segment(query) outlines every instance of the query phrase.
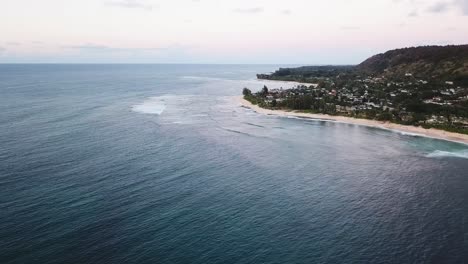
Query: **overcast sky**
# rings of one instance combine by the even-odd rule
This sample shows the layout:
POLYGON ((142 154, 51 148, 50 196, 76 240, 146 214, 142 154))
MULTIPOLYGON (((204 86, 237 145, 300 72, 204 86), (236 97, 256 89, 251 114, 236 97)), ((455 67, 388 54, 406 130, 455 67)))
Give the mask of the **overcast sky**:
POLYGON ((64 62, 87 63, 284 63, 299 64, 355 64, 373 54, 395 48, 422 45, 468 44, 468 0, 267 0, 40 0, 0 0, 0 62, 64 62))

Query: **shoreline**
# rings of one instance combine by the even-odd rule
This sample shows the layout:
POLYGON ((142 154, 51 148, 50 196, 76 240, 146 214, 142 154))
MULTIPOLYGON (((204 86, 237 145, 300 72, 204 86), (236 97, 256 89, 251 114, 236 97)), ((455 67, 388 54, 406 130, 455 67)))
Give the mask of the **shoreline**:
POLYGON ((451 132, 432 128, 428 129, 420 127, 404 125, 393 123, 374 120, 351 118, 353 117, 338 116, 334 116, 323 114, 302 113, 293 111, 264 109, 244 99, 243 96, 237 96, 236 100, 242 107, 250 109, 260 114, 284 117, 291 117, 306 118, 324 121, 344 123, 370 127, 412 134, 413 135, 454 142, 468 145, 468 135, 451 132))

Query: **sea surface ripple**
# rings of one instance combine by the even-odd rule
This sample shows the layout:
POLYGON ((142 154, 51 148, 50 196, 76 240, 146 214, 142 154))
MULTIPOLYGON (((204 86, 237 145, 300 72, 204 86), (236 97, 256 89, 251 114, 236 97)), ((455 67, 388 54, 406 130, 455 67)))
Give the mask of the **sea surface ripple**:
POLYGON ((239 106, 233 98, 245 87, 260 89, 265 84, 270 87, 289 87, 287 83, 263 82, 254 79, 256 72, 270 72, 280 66, 273 65, 24 65, 0 65, 0 263, 468 263, 468 149, 463 145, 373 128, 316 120, 305 120, 261 115, 239 106))

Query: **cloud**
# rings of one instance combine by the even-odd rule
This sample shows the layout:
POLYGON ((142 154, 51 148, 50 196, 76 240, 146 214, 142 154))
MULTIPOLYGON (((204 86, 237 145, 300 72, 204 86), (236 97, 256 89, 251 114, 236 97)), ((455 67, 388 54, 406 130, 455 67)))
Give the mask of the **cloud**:
POLYGON ((153 9, 153 6, 149 4, 147 4, 139 0, 117 0, 119 1, 106 2, 105 4, 109 6, 112 6, 126 8, 139 9, 148 10, 149 11, 153 9))
POLYGON ((430 12, 437 13, 442 13, 446 11, 447 11, 450 6, 450 3, 448 2, 438 2, 428 8, 429 13, 430 12))
POLYGON ((463 15, 468 15, 468 0, 454 0, 448 1, 440 1, 434 4, 427 9, 427 11, 434 13, 443 13, 448 11, 452 8, 456 8, 462 11, 463 15))
POLYGON ((284 9, 286 10, 282 10, 281 13, 281 14, 286 15, 291 15, 292 13, 292 11, 288 9, 284 9))
POLYGON ((62 47, 68 49, 73 49, 85 51, 101 51, 99 52, 105 51, 109 51, 116 50, 116 48, 113 48, 108 46, 91 44, 83 44, 85 45, 67 46, 62 47))
POLYGON ((360 28, 361 27, 351 26, 343 26, 339 28, 342 30, 359 30, 360 28))
POLYGON ((182 63, 192 56, 193 52, 197 50, 196 46, 174 43, 156 47, 120 47, 104 45, 92 43, 83 44, 64 46, 60 46, 63 50, 60 56, 60 62, 61 60, 76 62, 95 62, 102 63, 119 62, 144 63, 167 62, 177 62, 182 63))
POLYGON ((417 17, 418 16, 418 12, 415 10, 411 12, 407 15, 410 17, 417 17))
POLYGON ((6 42, 5 44, 9 46, 19 46, 22 44, 18 42, 6 42))
POLYGON ((260 13, 264 11, 265 10, 261 7, 254 7, 250 8, 242 8, 234 9, 234 12, 239 13, 251 14, 260 13))
POLYGON ((72 46, 63 46, 63 48, 68 49, 79 50, 85 52, 105 53, 114 52, 132 52, 153 51, 157 51, 165 49, 163 48, 124 48, 112 47, 103 45, 99 45, 88 43, 88 44, 72 46))
POLYGON ((114 47, 103 45, 99 45, 88 43, 83 45, 66 46, 62 46, 62 48, 72 50, 76 50, 83 53, 92 54, 147 54, 168 52, 179 51, 185 51, 190 49, 194 47, 183 45, 177 44, 173 44, 161 47, 151 48, 126 48, 114 47))
POLYGON ((464 15, 468 15, 468 0, 455 0, 455 4, 459 6, 459 9, 460 7, 464 15))
POLYGON ((4 53, 6 50, 5 48, 1 47, 0 48, 0 55, 4 53))

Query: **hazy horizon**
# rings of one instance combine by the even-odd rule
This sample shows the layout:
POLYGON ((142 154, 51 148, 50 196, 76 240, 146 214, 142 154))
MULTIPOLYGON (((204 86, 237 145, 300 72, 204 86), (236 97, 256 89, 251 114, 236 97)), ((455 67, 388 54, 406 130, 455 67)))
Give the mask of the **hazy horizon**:
POLYGON ((372 55, 392 49, 425 45, 455 45, 468 44, 468 0, 394 0, 372 1, 368 0, 346 1, 342 0, 320 1, 293 0, 288 2, 259 0, 249 1, 221 2, 213 0, 181 0, 171 1, 149 0, 94 0, 72 1, 48 0, 42 1, 20 0, 5 0, 0 5, 1 24, 0 63, 104 63, 199 64, 271 64, 344 65, 357 64, 372 55))

